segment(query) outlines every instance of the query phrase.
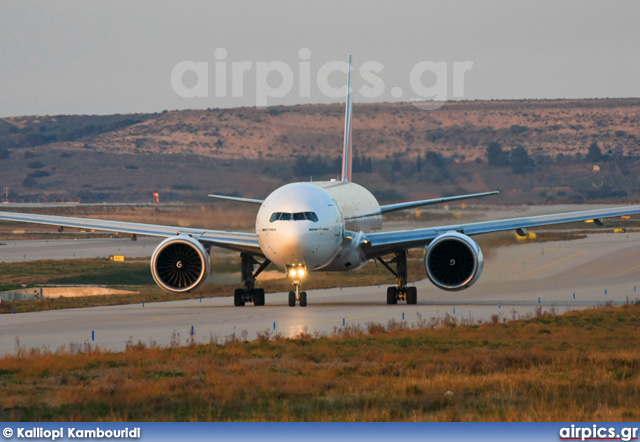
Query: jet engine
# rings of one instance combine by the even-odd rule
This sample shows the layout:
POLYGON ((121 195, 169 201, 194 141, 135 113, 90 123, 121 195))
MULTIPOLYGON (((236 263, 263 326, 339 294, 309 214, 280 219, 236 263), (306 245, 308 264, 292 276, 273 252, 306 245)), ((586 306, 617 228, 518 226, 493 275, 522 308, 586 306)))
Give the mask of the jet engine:
POLYGON ((162 288, 170 292, 177 293, 189 292, 200 286, 208 277, 210 270, 210 257, 209 253, 200 242, 186 235, 178 235, 180 236, 167 238, 158 245, 151 258, 151 272, 156 283, 162 288))
POLYGON ((468 236, 454 231, 451 231, 438 236, 427 246, 424 258, 424 265, 427 276, 433 284, 442 289, 450 291, 458 291, 469 287, 477 281, 481 274, 483 266, 483 256, 478 244, 468 236))

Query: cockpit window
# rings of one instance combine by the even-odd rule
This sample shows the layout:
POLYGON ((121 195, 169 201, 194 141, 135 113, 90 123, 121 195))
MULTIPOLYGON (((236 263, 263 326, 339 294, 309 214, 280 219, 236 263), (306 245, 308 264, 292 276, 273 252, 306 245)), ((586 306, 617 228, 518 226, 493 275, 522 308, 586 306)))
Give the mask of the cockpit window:
POLYGON ((305 219, 309 220, 313 222, 317 222, 318 220, 318 219, 317 215, 313 212, 304 212, 305 218, 305 219))
POLYGON ((318 222, 318 218, 315 212, 308 212, 288 213, 276 212, 271 215, 269 222, 274 222, 279 220, 282 221, 288 221, 292 220, 297 221, 301 221, 306 220, 314 222, 318 222))

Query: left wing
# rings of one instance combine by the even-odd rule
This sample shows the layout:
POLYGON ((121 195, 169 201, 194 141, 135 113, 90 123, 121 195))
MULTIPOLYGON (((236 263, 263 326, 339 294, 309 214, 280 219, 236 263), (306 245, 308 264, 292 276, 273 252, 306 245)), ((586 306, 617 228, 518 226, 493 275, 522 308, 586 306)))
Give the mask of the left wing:
POLYGON ((370 259, 390 253, 410 248, 425 246, 438 236, 449 231, 454 231, 471 236, 486 233, 532 227, 575 222, 595 219, 616 217, 626 215, 640 214, 640 205, 631 206, 547 215, 543 215, 511 219, 463 224, 420 229, 373 233, 366 234, 361 244, 361 248, 366 256, 370 259))
POLYGON ((210 198, 230 201, 246 203, 261 205, 264 201, 262 200, 246 198, 229 196, 224 195, 210 194, 207 196, 210 198))
POLYGON ((380 212, 384 214, 395 211, 399 211, 413 208, 459 200, 475 198, 498 194, 499 194, 499 191, 492 191, 490 192, 462 195, 425 200, 384 205, 380 207, 380 212))
POLYGON ((123 233, 135 235, 163 237, 169 237, 181 234, 185 234, 193 237, 206 245, 215 246, 262 256, 256 233, 229 232, 170 226, 93 219, 87 218, 72 217, 6 212, 0 212, 0 220, 30 223, 103 231, 123 233))

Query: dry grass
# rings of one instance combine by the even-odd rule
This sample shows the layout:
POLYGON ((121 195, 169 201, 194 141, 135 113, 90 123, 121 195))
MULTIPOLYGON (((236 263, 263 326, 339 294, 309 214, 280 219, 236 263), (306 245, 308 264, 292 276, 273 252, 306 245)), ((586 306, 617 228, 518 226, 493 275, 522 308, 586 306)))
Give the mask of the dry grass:
POLYGON ((13 421, 76 420, 168 420, 375 421, 379 420, 494 421, 628 421, 640 419, 637 403, 640 399, 640 350, 633 338, 640 330, 640 305, 629 305, 621 307, 575 312, 560 316, 542 315, 532 319, 497 324, 461 325, 452 322, 430 329, 409 330, 396 321, 385 326, 370 324, 367 331, 357 328, 337 329, 335 336, 313 339, 307 332, 293 339, 284 339, 265 331, 256 341, 246 342, 234 334, 222 344, 215 339, 209 344, 164 349, 131 341, 124 353, 110 353, 87 346, 60 349, 57 354, 24 353, 0 359, 0 419, 13 421))

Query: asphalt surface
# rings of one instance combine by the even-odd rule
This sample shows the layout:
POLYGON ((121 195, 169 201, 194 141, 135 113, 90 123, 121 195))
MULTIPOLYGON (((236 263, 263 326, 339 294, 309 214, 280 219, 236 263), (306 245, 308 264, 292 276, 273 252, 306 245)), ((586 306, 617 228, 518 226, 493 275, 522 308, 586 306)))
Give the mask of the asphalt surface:
MULTIPOLYGON (((312 334, 329 334, 345 326, 359 325, 365 328, 369 322, 385 324, 392 320, 414 324, 442 319, 447 315, 466 321, 487 321, 496 315, 499 320, 535 315, 537 308, 558 313, 612 303, 619 304, 640 299, 640 233, 628 234, 593 234, 584 239, 571 241, 520 244, 487 251, 483 275, 473 288, 459 292, 447 292, 437 289, 427 280, 417 281, 418 305, 386 305, 386 286, 308 290, 309 307, 288 307, 286 293, 268 293, 265 307, 233 307, 232 297, 200 299, 171 302, 0 315, 0 354, 15 353, 18 340, 21 348, 41 348, 55 351, 58 347, 89 342, 108 349, 123 350, 129 341, 161 344, 188 343, 192 327, 196 342, 223 341, 231 336, 254 338, 259 333, 275 331, 285 336, 294 336, 305 331, 312 334)), ((143 249, 149 255, 149 244, 143 249)))
POLYGON ((151 256, 156 246, 161 242, 162 238, 141 237, 134 241, 128 238, 111 238, 75 239, 27 240, 0 240, 0 262, 15 262, 52 259, 56 260, 63 259, 108 257, 112 255, 125 255, 129 257, 144 257, 151 256))

